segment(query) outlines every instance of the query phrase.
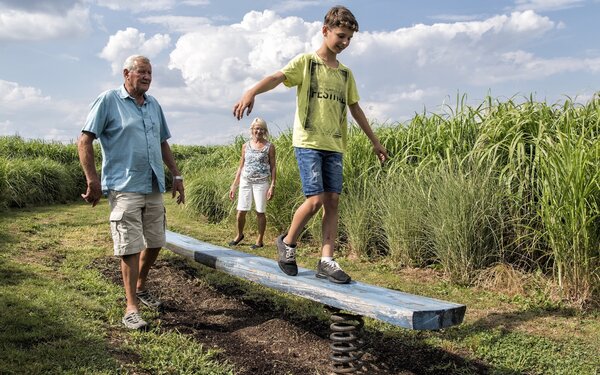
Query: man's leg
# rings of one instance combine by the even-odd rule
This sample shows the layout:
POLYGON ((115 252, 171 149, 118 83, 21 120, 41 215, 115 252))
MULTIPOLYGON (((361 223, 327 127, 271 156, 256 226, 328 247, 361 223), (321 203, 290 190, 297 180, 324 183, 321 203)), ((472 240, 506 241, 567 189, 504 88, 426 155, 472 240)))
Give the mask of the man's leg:
POLYGON ((140 253, 121 256, 121 269, 124 287, 126 295, 126 314, 132 312, 138 312, 138 300, 136 294, 136 287, 139 276, 139 265, 140 253))
POLYGON ((160 252, 161 248, 147 248, 141 252, 139 263, 139 273, 136 284, 136 291, 146 291, 146 282, 149 272, 151 268, 154 264, 160 252))

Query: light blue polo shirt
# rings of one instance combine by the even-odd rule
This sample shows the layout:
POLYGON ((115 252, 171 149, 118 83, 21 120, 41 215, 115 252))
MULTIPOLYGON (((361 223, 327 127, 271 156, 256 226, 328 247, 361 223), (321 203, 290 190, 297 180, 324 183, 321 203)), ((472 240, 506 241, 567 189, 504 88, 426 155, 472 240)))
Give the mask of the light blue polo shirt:
POLYGON ((148 194, 153 191, 153 173, 156 177, 159 192, 166 192, 161 143, 171 137, 162 109, 154 97, 144 94, 145 100, 143 106, 138 106, 134 98, 129 95, 124 86, 120 88, 109 90, 99 95, 91 107, 82 131, 93 133, 100 143, 102 151, 102 171, 101 178, 102 190, 106 193, 110 190, 148 194))

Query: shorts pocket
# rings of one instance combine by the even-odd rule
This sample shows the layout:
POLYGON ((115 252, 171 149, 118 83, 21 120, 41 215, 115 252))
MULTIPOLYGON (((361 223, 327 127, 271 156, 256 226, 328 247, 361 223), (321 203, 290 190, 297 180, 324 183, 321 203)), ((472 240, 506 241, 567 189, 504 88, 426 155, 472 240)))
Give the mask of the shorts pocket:
POLYGON ((110 212, 110 227, 115 249, 120 248, 126 245, 127 235, 127 227, 123 221, 125 213, 124 211, 115 211, 110 212))

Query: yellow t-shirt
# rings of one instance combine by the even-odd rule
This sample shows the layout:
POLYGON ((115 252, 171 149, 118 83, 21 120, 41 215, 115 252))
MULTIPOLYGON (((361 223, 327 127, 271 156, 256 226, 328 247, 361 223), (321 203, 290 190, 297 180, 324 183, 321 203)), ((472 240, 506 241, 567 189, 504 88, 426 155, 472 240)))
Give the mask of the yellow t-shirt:
POLYGON ((329 68, 316 53, 305 53, 296 57, 287 64, 281 71, 286 77, 284 84, 288 87, 297 86, 297 104, 293 132, 293 146, 298 147, 332 151, 343 153, 347 142, 347 118, 348 106, 358 102, 359 96, 353 74, 349 68, 340 63, 338 68, 329 68))

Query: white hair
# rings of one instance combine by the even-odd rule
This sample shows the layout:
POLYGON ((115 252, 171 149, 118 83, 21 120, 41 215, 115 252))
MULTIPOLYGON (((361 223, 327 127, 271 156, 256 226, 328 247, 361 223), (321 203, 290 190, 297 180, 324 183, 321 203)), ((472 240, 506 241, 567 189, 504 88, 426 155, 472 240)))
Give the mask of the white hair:
POLYGON ((150 60, 146 57, 142 55, 130 55, 125 61, 123 65, 123 69, 126 70, 131 71, 135 69, 135 62, 138 61, 142 61, 143 63, 150 64, 150 60))
POLYGON ((252 122, 250 128, 254 127, 252 126, 257 126, 265 130, 265 137, 268 137, 269 133, 269 132, 266 121, 261 118, 257 117, 252 122))

